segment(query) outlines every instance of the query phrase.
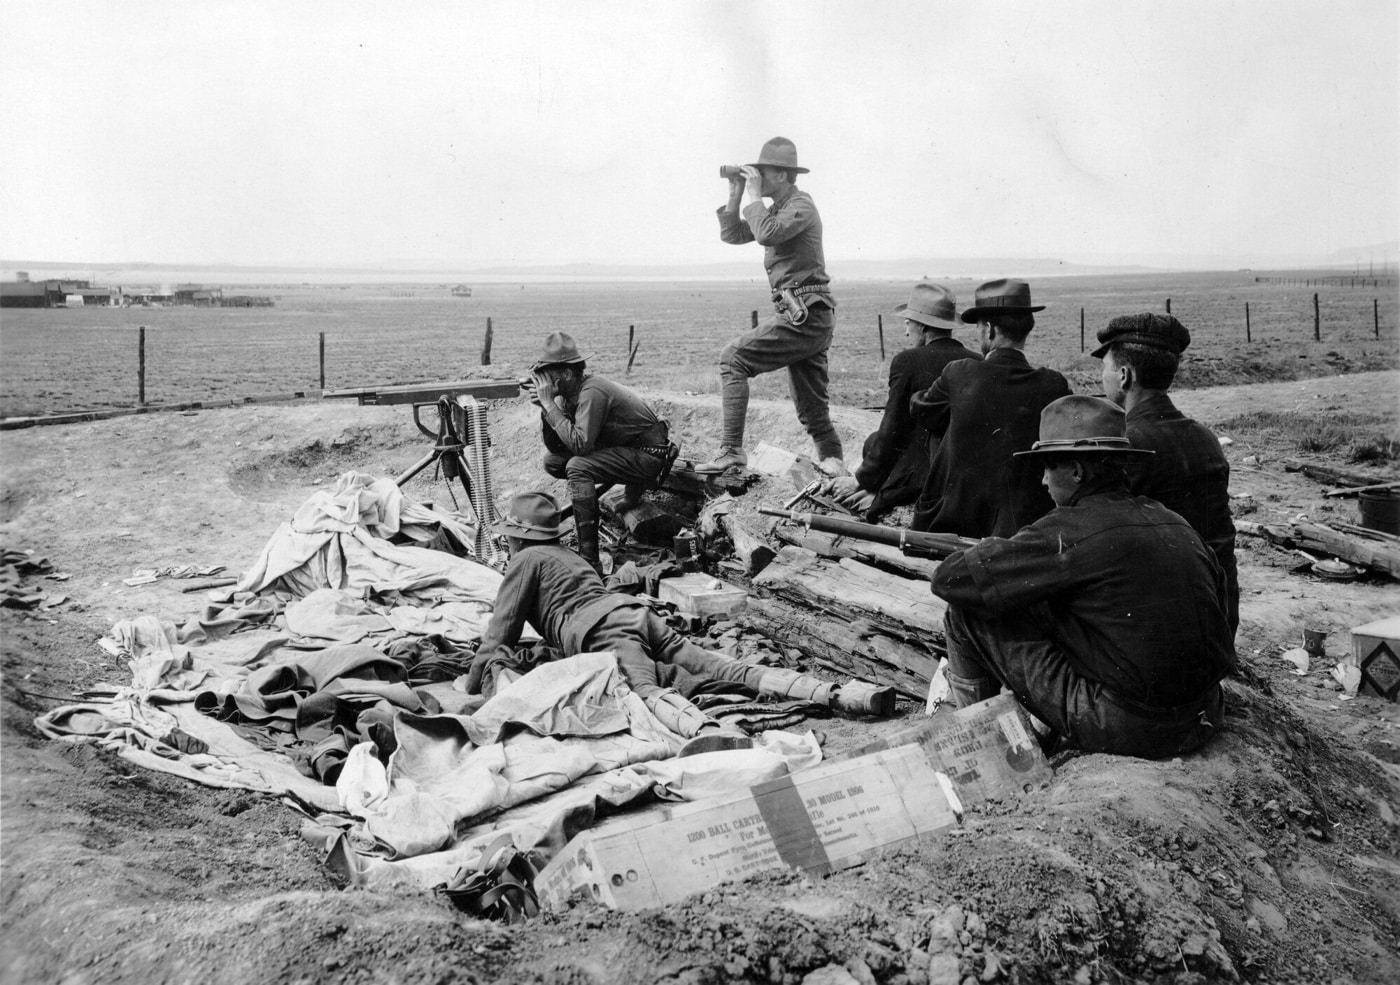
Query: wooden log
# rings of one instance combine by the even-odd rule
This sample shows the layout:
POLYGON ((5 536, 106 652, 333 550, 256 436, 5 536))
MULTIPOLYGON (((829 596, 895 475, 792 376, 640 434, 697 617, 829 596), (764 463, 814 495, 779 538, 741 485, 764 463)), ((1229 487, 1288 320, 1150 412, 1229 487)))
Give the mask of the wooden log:
POLYGON ((776 556, 776 552, 750 522, 733 515, 734 499, 731 494, 726 493, 706 503, 697 520, 697 526, 702 536, 708 540, 722 535, 732 544, 734 553, 743 567, 745 574, 752 576, 763 570, 776 556))
POLYGON ((906 557, 896 546, 857 540, 827 532, 808 530, 799 525, 780 522, 774 530, 774 536, 783 543, 807 549, 823 557, 835 559, 852 558, 882 570, 891 572, 905 577, 927 581, 938 568, 940 562, 930 559, 906 557))
POLYGON ((1304 522, 1291 523, 1295 538, 1301 548, 1329 553, 1345 561, 1365 566, 1388 574, 1394 578, 1400 578, 1400 545, 1382 533, 1375 536, 1344 533, 1324 525, 1304 522))
POLYGON ((1400 480, 1392 480, 1387 482, 1383 482, 1362 486, 1352 486, 1344 488, 1331 490, 1324 493, 1324 497, 1344 497, 1357 496, 1364 492, 1372 492, 1400 488, 1400 480))
POLYGON ((655 504, 645 501, 630 508, 623 508, 622 501, 625 497, 625 489, 617 487, 601 497, 600 504, 619 517, 628 532, 634 539, 650 544, 669 545, 681 527, 674 513, 664 510, 655 504))
POLYGON ((1346 532, 1324 525, 1305 522, 1278 524, 1263 524, 1237 520, 1235 524, 1238 533, 1260 537, 1282 547, 1332 555, 1350 563, 1364 566, 1400 579, 1400 540, 1383 532, 1375 532, 1348 524, 1346 532))
POLYGON ((788 546, 753 581, 749 608, 757 614, 754 625, 768 635, 812 654, 834 669, 900 687, 902 692, 921 699, 943 653, 943 616, 946 605, 929 591, 927 583, 892 574, 851 559, 829 560, 803 548, 788 546), (768 602, 780 603, 788 608, 775 610, 768 602))
POLYGON ((894 688, 901 694, 915 700, 924 701, 929 682, 938 665, 938 645, 931 640, 921 648, 878 633, 864 632, 844 620, 816 614, 805 608, 777 598, 766 598, 751 595, 744 609, 738 615, 739 622, 760 632, 769 638, 800 650, 826 669, 894 688))
POLYGON ((1300 472, 1317 481, 1336 486, 1358 486, 1377 485, 1395 478, 1364 473, 1353 472, 1322 465, 1288 459, 1281 462, 1286 472, 1300 472))

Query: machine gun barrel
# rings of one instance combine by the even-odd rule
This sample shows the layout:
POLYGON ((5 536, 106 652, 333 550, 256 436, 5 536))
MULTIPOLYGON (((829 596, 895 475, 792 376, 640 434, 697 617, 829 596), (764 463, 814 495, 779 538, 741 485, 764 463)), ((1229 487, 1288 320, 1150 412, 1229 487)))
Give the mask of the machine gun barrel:
POLYGON ((952 534, 914 531, 902 528, 871 524, 839 517, 762 507, 758 510, 761 514, 780 517, 801 523, 810 529, 897 547, 909 557, 943 558, 953 553, 975 546, 979 541, 952 534))
POLYGON ((433 404, 441 397, 471 396, 480 399, 509 399, 519 396, 521 383, 514 379, 475 379, 446 382, 433 382, 361 387, 324 391, 322 395, 325 399, 355 399, 362 405, 409 404, 433 404))

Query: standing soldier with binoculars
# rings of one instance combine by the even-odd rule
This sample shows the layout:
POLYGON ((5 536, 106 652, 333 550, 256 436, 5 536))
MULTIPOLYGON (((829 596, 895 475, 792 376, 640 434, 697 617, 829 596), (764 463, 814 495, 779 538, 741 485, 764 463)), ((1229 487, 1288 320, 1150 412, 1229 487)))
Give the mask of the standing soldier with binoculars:
POLYGON ((696 472, 715 473, 747 465, 744 436, 751 377, 786 367, 797 416, 815 443, 818 468, 830 475, 846 474, 842 446, 829 417, 827 353, 834 333, 834 304, 824 263, 821 220, 810 195, 795 187, 796 176, 809 170, 798 166, 794 143, 778 136, 765 143, 755 164, 721 167, 720 174, 729 181, 729 201, 717 211, 722 242, 738 245, 756 242, 765 247, 765 265, 776 313, 729 343, 720 357, 723 426, 718 457, 696 467, 696 472), (740 201, 746 194, 750 202, 740 211, 740 201), (763 205, 764 197, 772 199, 772 206, 763 205))

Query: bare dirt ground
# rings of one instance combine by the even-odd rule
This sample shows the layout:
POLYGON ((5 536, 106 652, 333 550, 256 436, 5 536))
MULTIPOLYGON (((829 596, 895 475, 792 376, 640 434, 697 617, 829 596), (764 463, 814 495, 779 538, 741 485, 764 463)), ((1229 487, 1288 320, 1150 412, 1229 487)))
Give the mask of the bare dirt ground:
MULTIPOLYGON (((624 915, 585 904, 511 928, 466 918, 439 897, 338 891, 290 811, 272 798, 193 786, 83 747, 45 741, 32 726, 33 717, 96 682, 125 682, 127 673, 94 645, 116 619, 148 613, 178 620, 200 604, 171 580, 130 589, 121 582, 135 568, 224 564, 235 574, 251 563, 272 531, 314 490, 347 469, 394 475, 425 450, 404 409, 305 403, 138 417, 4 433, 0 535, 6 547, 31 547, 72 578, 44 586, 70 595, 62 606, 37 613, 5 611, 0 765, 3 784, 3 981, 16 983, 295 982, 810 982, 1388 982, 1400 980, 1400 708, 1369 698, 1342 702, 1324 665, 1299 678, 1276 654, 1299 640, 1303 626, 1330 629, 1329 654, 1346 652, 1350 627, 1400 611, 1395 582, 1331 583, 1298 571, 1299 556, 1241 537, 1243 675, 1230 683, 1230 729, 1199 755, 1164 763, 1060 753, 1049 789, 969 812, 960 831, 816 882, 794 875, 763 875, 660 910, 624 915)), ((1302 410, 1322 416, 1361 406, 1395 416, 1395 372, 1180 393, 1180 406, 1209 425, 1252 410, 1302 410)), ((1350 503, 1322 500, 1322 487, 1277 465, 1296 451, 1239 440, 1229 447, 1235 494, 1249 494, 1256 520, 1356 518, 1350 503)), ((494 411, 497 494, 540 482, 535 419, 522 401, 494 411)), ((708 452, 719 419, 714 398, 655 394, 689 448, 708 452)), ((786 403, 755 403, 750 434, 802 453, 806 443, 786 403)), ((817 722, 833 751, 913 722, 912 704, 895 723, 817 722)), ((876 415, 844 407, 837 418, 850 452, 876 415)), ((447 501, 442 485, 420 478, 414 494, 447 501)))

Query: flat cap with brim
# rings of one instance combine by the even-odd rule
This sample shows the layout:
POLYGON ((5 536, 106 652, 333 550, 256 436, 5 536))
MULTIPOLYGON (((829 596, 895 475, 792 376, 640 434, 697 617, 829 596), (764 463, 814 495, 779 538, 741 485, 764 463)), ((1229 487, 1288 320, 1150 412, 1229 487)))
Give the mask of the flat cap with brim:
POLYGON ((531 366, 533 372, 550 365, 572 364, 586 361, 585 357, 580 353, 573 337, 566 332, 555 332, 548 335, 545 341, 542 357, 531 366))
POLYGON ((961 314, 961 320, 966 323, 976 323, 982 314, 1000 311, 1014 311, 1037 312, 1045 309, 1044 305, 1034 306, 1031 302, 1031 293, 1029 284, 1023 280, 1015 279, 999 279, 984 283, 976 288, 974 296, 974 306, 967 309, 961 314))
POLYGON ((1015 452, 1015 457, 1033 457, 1038 458, 1080 455, 1111 456, 1118 457, 1151 455, 1155 452, 1131 446, 1126 436, 1126 418, 1121 408, 1105 398, 1082 395, 1070 395, 1058 399, 1046 406, 1041 413, 1039 439, 1028 451, 1015 452))
POLYGON ((956 315, 956 299, 952 292, 941 285, 926 281, 921 281, 914 286, 908 303, 898 305, 894 311, 903 313, 904 317, 928 327, 951 330, 958 328, 959 324, 956 315))
POLYGON ((1116 317, 1096 333, 1100 346, 1090 354, 1096 358, 1102 358, 1115 343, 1134 343, 1162 349, 1179 355, 1190 345, 1190 333, 1173 315, 1151 312, 1116 317))
POLYGON ((779 136, 771 139, 763 145, 757 162, 751 162, 750 167, 773 167, 800 173, 809 173, 809 169, 797 166, 797 155, 794 143, 789 139, 779 136))
POLYGON ((513 496, 509 502, 505 515, 491 528, 494 534, 513 537, 523 540, 547 541, 559 539, 561 521, 558 503, 545 492, 527 492, 513 496))

